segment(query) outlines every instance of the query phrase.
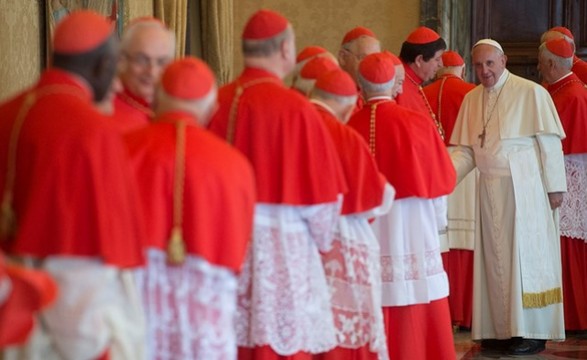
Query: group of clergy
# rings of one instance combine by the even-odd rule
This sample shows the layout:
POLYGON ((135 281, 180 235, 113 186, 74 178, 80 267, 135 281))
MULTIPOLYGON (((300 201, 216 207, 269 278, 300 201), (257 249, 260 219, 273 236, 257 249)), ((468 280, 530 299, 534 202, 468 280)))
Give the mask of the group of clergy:
POLYGON ((111 21, 91 11, 73 11, 55 29, 51 67, 44 71, 38 83, 0 105, 0 185, 3 190, 0 227, 0 345, 5 359, 291 359, 456 359, 452 326, 469 328, 484 350, 523 356, 544 350, 546 340, 564 340, 566 330, 587 330, 587 141, 587 90, 584 84, 587 65, 575 56, 573 37, 567 28, 555 27, 544 34, 538 55, 543 87, 508 72, 503 47, 492 39, 481 39, 472 48, 472 64, 481 85, 466 83, 463 59, 435 31, 421 26, 408 35, 397 56, 384 50, 372 30, 358 26, 345 34, 336 56, 316 44, 297 53, 293 25, 278 12, 262 9, 251 15, 242 32, 244 70, 236 79, 220 88, 209 66, 193 56, 174 60, 175 35, 155 18, 133 19, 118 42, 111 21), (292 73, 292 86, 283 82, 292 73))

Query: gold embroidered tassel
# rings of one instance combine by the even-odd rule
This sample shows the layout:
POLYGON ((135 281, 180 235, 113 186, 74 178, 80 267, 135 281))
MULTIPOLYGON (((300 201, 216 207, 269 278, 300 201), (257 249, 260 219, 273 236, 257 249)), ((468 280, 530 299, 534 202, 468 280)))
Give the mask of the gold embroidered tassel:
POLYGON ((173 265, 181 265, 185 261, 186 253, 185 245, 182 233, 182 230, 180 226, 174 226, 171 233, 171 236, 168 242, 167 249, 167 258, 169 263, 173 265))
POLYGON ((4 198, 3 198, 0 211, 0 236, 4 239, 10 238, 15 235, 16 229, 16 215, 12 205, 12 198, 11 194, 5 194, 4 198))

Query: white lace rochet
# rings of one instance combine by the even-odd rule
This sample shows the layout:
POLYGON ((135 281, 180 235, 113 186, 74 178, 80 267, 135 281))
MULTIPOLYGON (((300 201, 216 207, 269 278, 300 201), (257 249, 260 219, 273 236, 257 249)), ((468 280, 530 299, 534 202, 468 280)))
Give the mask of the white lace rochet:
POLYGON ((190 359, 223 360, 236 358, 236 338, 234 330, 234 316, 236 308, 236 277, 230 270, 211 264, 202 258, 190 254, 183 265, 179 266, 168 265, 165 252, 157 249, 149 249, 148 254, 148 265, 142 270, 137 271, 137 277, 147 318, 147 358, 160 360, 171 359, 190 359))
POLYGON ((328 288, 319 252, 330 250, 334 225, 341 207, 337 203, 309 206, 292 206, 257 204, 255 213, 254 234, 238 284, 238 303, 236 327, 238 346, 249 347, 268 345, 279 355, 289 355, 302 351, 313 353, 325 352, 336 346, 335 330, 330 303, 328 288))
POLYGON ((567 183, 567 192, 564 196, 564 199, 560 209, 560 231, 563 236, 580 239, 587 241, 587 154, 575 154, 565 156, 565 164, 567 183))
POLYGON ((381 308, 381 273, 379 261, 380 252, 378 243, 366 219, 356 216, 341 216, 335 235, 332 249, 322 255, 325 270, 331 293, 332 308, 337 335, 338 346, 350 349, 357 349, 368 344, 372 353, 378 353, 378 360, 385 360, 389 358, 381 308))

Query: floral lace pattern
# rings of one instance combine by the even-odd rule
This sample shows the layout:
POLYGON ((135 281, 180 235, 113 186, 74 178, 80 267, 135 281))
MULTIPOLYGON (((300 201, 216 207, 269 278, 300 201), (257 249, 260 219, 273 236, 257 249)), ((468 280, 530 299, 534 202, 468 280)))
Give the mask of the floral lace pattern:
POLYGON ((398 256, 381 256, 382 278, 383 282, 391 282, 411 280, 418 280, 444 272, 442 261, 439 250, 436 249, 427 251, 423 254, 409 254, 398 256))
POLYGON ((580 239, 587 241, 587 155, 583 154, 579 155, 569 155, 565 156, 565 166, 567 182, 567 191, 560 209, 560 231, 563 236, 580 239))
POLYGON ((236 339, 233 320, 236 309, 236 277, 231 271, 215 266, 196 256, 188 256, 182 266, 167 265, 166 253, 160 250, 150 249, 148 253, 148 265, 143 269, 137 271, 137 278, 142 297, 147 319, 147 359, 219 359, 236 359, 236 339))
POLYGON ((380 255, 378 243, 366 219, 345 216, 340 218, 339 229, 335 232, 332 250, 322 255, 322 259, 332 298, 332 308, 336 330, 338 346, 346 348, 357 349, 369 343, 371 351, 378 354, 380 360, 385 360, 389 358, 381 308, 381 287, 380 268, 378 260, 380 255))
POLYGON ((256 210, 253 240, 249 249, 242 272, 239 278, 236 328, 238 345, 246 347, 268 345, 280 355, 290 355, 300 351, 315 353, 328 351, 336 345, 335 331, 327 284, 318 249, 318 245, 330 248, 333 227, 337 218, 338 204, 302 207, 263 205, 258 204, 256 210), (311 228, 313 223, 320 226, 311 228))

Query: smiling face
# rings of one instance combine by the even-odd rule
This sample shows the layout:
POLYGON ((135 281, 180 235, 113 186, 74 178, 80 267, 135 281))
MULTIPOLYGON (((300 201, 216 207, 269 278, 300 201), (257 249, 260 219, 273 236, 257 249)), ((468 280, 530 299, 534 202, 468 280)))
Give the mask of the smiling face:
POLYGON ((472 54, 472 61, 478 79, 484 87, 489 88, 493 87, 496 84, 506 68, 507 57, 503 53, 493 46, 485 44, 481 44, 474 48, 472 54))
POLYGON ((126 47, 122 49, 122 54, 119 66, 119 75, 121 80, 124 85, 131 93, 144 99, 147 103, 151 103, 155 94, 155 88, 158 83, 162 72, 166 65, 173 59, 174 49, 173 39, 166 30, 158 25, 150 26, 146 25, 136 29, 132 35, 132 39, 126 43, 126 47))

